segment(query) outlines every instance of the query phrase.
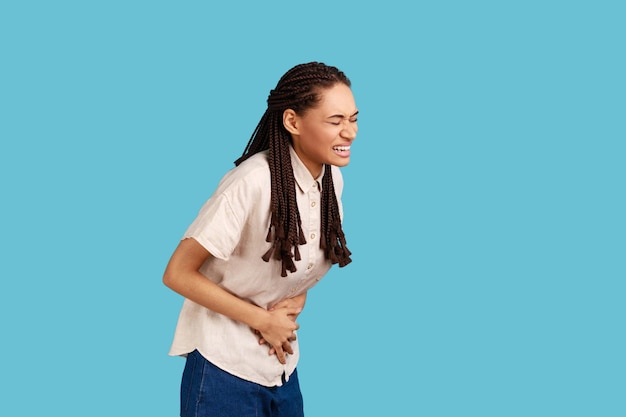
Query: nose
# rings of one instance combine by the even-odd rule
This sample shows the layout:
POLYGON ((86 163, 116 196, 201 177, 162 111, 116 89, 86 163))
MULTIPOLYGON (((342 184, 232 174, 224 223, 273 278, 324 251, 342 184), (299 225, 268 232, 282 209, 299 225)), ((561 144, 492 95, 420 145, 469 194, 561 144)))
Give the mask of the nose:
POLYGON ((356 124, 356 123, 349 122, 345 124, 343 130, 342 128, 341 134, 342 138, 347 139, 351 141, 355 139, 357 134, 358 128, 356 124))

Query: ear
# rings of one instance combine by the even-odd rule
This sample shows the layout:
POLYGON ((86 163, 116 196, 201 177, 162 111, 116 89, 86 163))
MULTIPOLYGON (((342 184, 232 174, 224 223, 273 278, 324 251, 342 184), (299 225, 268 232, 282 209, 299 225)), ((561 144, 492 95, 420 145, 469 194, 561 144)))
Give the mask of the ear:
POLYGON ((293 135, 299 135, 299 126, 298 119, 297 115, 295 111, 291 109, 288 109, 283 112, 283 124, 287 131, 293 135))

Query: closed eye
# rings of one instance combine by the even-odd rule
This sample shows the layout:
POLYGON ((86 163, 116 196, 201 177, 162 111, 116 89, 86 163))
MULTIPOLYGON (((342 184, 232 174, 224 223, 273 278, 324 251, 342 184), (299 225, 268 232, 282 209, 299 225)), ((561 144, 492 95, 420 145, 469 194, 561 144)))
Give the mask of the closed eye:
POLYGON ((327 118, 329 123, 333 125, 338 126, 342 123, 342 121, 347 119, 351 123, 356 123, 358 119, 356 116, 358 115, 358 111, 348 117, 340 114, 336 114, 327 118))

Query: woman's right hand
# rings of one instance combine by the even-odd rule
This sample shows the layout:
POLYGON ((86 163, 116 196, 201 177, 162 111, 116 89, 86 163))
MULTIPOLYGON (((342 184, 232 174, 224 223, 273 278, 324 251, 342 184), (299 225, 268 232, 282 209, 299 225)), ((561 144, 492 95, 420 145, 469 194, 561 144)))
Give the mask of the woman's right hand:
POLYGON ((293 353, 290 342, 294 336, 294 332, 299 326, 290 316, 295 317, 302 310, 295 305, 284 306, 269 311, 233 295, 202 275, 199 271, 202 264, 212 255, 192 237, 181 241, 170 259, 163 277, 164 284, 186 298, 211 310, 243 323, 253 329, 257 329, 265 340, 275 349, 278 359, 282 364, 286 363, 285 354, 293 353))
POLYGON ((293 354, 293 350, 290 343, 296 338, 295 332, 300 326, 291 318, 296 316, 302 311, 302 307, 288 307, 278 307, 267 311, 266 319, 261 327, 256 329, 261 336, 260 344, 266 343, 270 345, 270 355, 272 348, 280 363, 285 365, 286 361, 286 354, 293 354))

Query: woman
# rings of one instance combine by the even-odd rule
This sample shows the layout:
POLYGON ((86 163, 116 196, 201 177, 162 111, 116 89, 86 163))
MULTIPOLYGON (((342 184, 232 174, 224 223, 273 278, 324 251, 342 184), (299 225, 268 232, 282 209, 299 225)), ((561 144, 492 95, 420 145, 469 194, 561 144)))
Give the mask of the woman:
POLYGON ((303 408, 296 367, 299 356, 296 319, 305 304, 307 290, 316 284, 334 264, 344 266, 351 262, 341 225, 342 214, 340 200, 343 182, 339 168, 349 163, 351 145, 357 134, 357 110, 348 78, 336 68, 322 63, 313 62, 295 66, 283 75, 267 100, 268 106, 242 155, 235 163, 236 167, 227 173, 188 229, 169 261, 163 279, 165 285, 185 297, 170 353, 187 357, 181 385, 181 416, 303 416, 303 408))

